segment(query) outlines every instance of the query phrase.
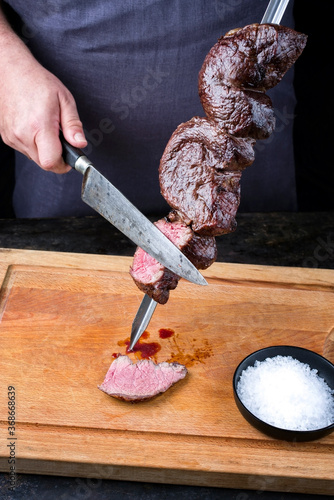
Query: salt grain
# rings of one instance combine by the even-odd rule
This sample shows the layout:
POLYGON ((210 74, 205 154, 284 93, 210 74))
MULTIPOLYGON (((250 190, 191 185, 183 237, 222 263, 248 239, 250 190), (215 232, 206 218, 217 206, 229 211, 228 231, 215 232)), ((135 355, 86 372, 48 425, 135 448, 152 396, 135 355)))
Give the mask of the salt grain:
POLYGON ((262 420, 272 425, 283 429, 303 431, 320 429, 334 423, 334 392, 318 374, 318 371, 290 356, 277 356, 263 361, 256 361, 254 365, 249 367, 243 371, 237 385, 237 393, 240 399, 250 412, 262 420))

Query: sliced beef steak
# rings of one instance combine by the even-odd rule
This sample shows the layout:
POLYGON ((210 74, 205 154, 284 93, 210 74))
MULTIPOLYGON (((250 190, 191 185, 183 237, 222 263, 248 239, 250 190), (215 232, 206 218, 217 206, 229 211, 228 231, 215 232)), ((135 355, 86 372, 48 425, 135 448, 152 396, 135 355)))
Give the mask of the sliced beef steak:
POLYGON ((135 252, 132 265, 130 269, 130 273, 135 283, 140 290, 148 295, 157 302, 164 305, 169 299, 169 292, 177 287, 180 277, 175 274, 166 268, 142 249, 138 247, 135 252))
POLYGON ((199 86, 202 94, 211 88, 213 81, 233 87, 263 91, 267 90, 278 84, 290 67, 294 64, 306 45, 307 36, 292 29, 280 25, 268 24, 252 24, 239 29, 232 30, 218 40, 206 57, 199 75, 199 86))
POLYGON ((167 218, 167 220, 163 219, 164 224, 161 223, 157 226, 168 236, 172 230, 180 235, 177 239, 170 237, 170 238, 193 264, 197 269, 202 270, 206 269, 214 263, 217 257, 217 247, 215 238, 211 236, 200 236, 196 234, 180 219, 179 214, 175 211, 171 211, 167 218))
POLYGON ((164 362, 157 364, 150 360, 141 360, 134 364, 129 357, 125 355, 121 355, 113 361, 107 373, 103 382, 98 388, 107 394, 115 398, 132 402, 137 402, 151 399, 159 394, 164 392, 177 382, 185 377, 187 373, 187 367, 178 363, 170 363, 164 362))
MULTIPOLYGON (((176 288, 180 277, 175 274, 165 267, 139 247, 138 247, 135 253, 132 265, 130 269, 130 273, 139 289, 161 304, 167 303, 169 296, 169 291, 176 288)), ((181 221, 173 214, 174 221, 171 222, 166 219, 162 219, 154 224, 189 258, 198 269, 204 269, 208 267, 216 260, 217 254, 217 249, 214 237, 200 237, 193 232, 191 228, 181 221)))
POLYGON ((166 147, 160 162, 159 175, 161 193, 172 208, 177 211, 182 220, 191 227, 197 234, 204 235, 216 236, 233 231, 236 227, 235 217, 240 201, 240 185, 241 171, 254 161, 253 140, 233 137, 218 127, 213 121, 206 118, 195 117, 187 122, 180 125, 172 135, 166 147))

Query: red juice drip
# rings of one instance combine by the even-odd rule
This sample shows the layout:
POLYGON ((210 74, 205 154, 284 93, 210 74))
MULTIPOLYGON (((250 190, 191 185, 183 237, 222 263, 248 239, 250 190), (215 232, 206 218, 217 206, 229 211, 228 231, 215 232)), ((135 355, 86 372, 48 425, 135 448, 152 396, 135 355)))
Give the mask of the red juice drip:
POLYGON ((166 329, 162 328, 163 329, 159 329, 159 334, 160 338, 164 339, 172 337, 174 334, 175 333, 174 330, 167 328, 166 329))
POLYGON ((129 347, 130 341, 125 341, 125 342, 127 346, 126 353, 133 352, 139 352, 142 359, 147 359, 155 355, 161 349, 161 345, 157 342, 143 343, 139 340, 135 345, 132 350, 133 351, 129 351, 129 347))
POLYGON ((129 338, 124 341, 119 342, 118 344, 126 347, 126 353, 132 353, 130 352, 138 353, 142 359, 147 359, 157 354, 161 349, 161 345, 156 342, 142 342, 149 337, 149 332, 144 331, 141 337, 134 347, 131 351, 129 350, 130 340, 129 338))

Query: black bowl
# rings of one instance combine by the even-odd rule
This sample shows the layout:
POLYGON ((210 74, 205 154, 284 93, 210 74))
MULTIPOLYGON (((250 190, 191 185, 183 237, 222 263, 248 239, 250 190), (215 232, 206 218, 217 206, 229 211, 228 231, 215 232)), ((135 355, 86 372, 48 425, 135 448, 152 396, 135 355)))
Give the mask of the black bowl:
POLYGON ((318 375, 323 378, 329 387, 334 390, 334 365, 325 358, 314 352, 303 348, 292 346, 272 346, 257 351, 246 357, 237 367, 233 379, 233 391, 236 404, 240 412, 249 423, 262 432, 274 438, 290 441, 309 441, 321 438, 334 430, 334 422, 330 425, 319 429, 303 431, 282 429, 267 423, 250 412, 240 399, 237 393, 237 385, 243 370, 250 366, 254 366, 255 361, 263 361, 268 358, 272 358, 278 355, 285 356, 290 356, 301 362, 309 365, 311 369, 318 369, 318 375))

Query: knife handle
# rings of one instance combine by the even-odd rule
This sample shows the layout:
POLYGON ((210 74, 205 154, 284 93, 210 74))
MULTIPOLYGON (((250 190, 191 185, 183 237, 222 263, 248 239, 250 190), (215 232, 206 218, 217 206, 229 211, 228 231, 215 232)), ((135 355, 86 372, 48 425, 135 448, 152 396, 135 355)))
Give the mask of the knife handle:
POLYGON ((75 169, 83 175, 88 167, 93 165, 90 161, 85 155, 83 151, 69 144, 64 137, 62 131, 60 131, 59 136, 62 146, 63 150, 62 155, 65 162, 73 168, 75 169))
POLYGON ((62 155, 65 162, 73 168, 75 168, 75 165, 77 161, 80 157, 85 156, 83 152, 83 151, 78 148, 74 147, 67 142, 63 135, 62 131, 61 130, 59 135, 63 150, 62 155))

